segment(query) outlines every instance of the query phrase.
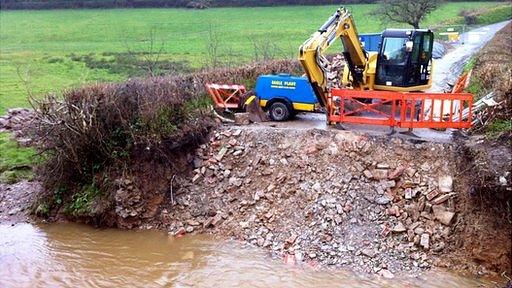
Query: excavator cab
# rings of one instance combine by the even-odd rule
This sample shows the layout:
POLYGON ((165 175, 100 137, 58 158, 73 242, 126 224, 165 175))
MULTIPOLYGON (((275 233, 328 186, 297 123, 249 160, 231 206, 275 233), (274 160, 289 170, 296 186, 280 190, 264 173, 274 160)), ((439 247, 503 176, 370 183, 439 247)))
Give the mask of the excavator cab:
POLYGON ((420 29, 416 30, 400 29, 387 29, 382 34, 381 46, 377 58, 375 85, 380 86, 384 90, 411 91, 418 91, 430 84, 432 59, 433 38, 433 34, 430 30, 420 29))

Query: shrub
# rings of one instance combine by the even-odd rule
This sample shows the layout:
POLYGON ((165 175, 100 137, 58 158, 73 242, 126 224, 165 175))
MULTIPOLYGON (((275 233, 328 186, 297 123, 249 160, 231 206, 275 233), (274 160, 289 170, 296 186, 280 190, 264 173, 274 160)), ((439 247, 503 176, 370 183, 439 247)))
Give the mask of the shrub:
POLYGON ((459 16, 463 17, 464 19, 464 23, 467 25, 473 25, 477 23, 477 15, 478 11, 474 9, 469 9, 471 10, 465 9, 464 9, 459 12, 459 16))
MULTIPOLYGON (((37 108, 36 134, 39 138, 38 147, 45 160, 39 170, 47 191, 60 191, 48 196, 49 205, 53 209, 64 206, 69 214, 74 217, 91 216, 93 210, 99 213, 107 213, 113 209, 114 194, 118 188, 116 183, 125 183, 124 179, 137 179, 137 173, 149 173, 153 180, 131 181, 130 190, 135 192, 156 190, 154 181, 167 181, 162 170, 176 170, 188 152, 202 142, 214 123, 211 115, 204 85, 208 83, 245 83, 251 81, 261 74, 282 72, 297 73, 301 67, 294 61, 275 61, 267 63, 251 65, 236 69, 221 69, 177 76, 158 77, 143 79, 132 79, 123 83, 91 85, 65 91, 62 98, 52 95, 35 104, 37 108), (108 203, 102 203, 103 210, 97 208, 97 198, 105 199, 108 203)), ((167 182, 157 187, 170 187, 167 182)), ((144 193, 136 199, 147 197, 144 193)))
POLYGON ((512 18, 512 7, 508 4, 506 5, 501 5, 491 9, 485 11, 481 13, 476 16, 476 24, 480 24, 484 25, 489 24, 500 22, 508 20, 512 18))
POLYGON ((185 109, 185 103, 192 99, 192 95, 185 95, 178 93, 178 82, 162 78, 138 79, 119 84, 97 84, 64 92, 63 101, 50 94, 39 106, 38 113, 41 120, 38 126, 38 133, 41 137, 41 148, 48 157, 46 164, 45 182, 52 187, 63 184, 88 183, 97 172, 128 158, 135 152, 151 151, 152 156, 158 157, 197 140, 204 134, 211 125, 211 119, 199 110, 191 111, 185 109))

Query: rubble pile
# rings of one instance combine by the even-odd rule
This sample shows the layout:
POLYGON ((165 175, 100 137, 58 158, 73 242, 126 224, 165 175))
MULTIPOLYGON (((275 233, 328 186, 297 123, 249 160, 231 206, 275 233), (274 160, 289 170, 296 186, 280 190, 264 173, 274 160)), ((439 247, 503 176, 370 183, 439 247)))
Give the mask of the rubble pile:
POLYGON ((330 267, 346 267, 366 273, 377 273, 389 278, 398 271, 414 273, 431 266, 436 260, 436 255, 446 250, 456 218, 455 207, 457 192, 454 188, 454 180, 448 171, 454 171, 452 161, 453 147, 447 144, 429 143, 414 144, 400 139, 373 138, 344 131, 223 128, 214 133, 208 144, 202 145, 195 155, 188 155, 195 168, 189 179, 176 179, 173 204, 163 208, 159 222, 174 235, 201 232, 207 232, 242 240, 267 249, 274 255, 283 258, 289 263, 321 264, 330 267))
POLYGON ((342 86, 341 80, 343 75, 343 70, 345 65, 345 61, 343 57, 343 56, 338 54, 333 57, 328 67, 327 80, 327 84, 328 88, 341 88, 342 86))
POLYGON ((28 135, 27 131, 35 117, 35 113, 31 109, 23 108, 16 108, 8 110, 6 115, 0 117, 0 132, 11 131, 18 142, 23 146, 30 146, 32 143, 32 139, 28 135))

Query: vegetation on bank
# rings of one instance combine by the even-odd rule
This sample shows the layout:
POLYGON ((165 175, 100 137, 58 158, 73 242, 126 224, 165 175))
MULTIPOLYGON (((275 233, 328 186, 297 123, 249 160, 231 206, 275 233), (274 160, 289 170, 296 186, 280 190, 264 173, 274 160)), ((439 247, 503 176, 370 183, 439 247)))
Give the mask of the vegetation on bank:
POLYGON ((498 32, 494 38, 476 55, 467 63, 465 69, 466 71, 472 69, 472 73, 469 85, 467 91, 475 94, 476 101, 491 92, 495 92, 495 100, 502 104, 483 119, 483 125, 478 125, 474 128, 475 132, 482 132, 493 138, 505 135, 512 135, 512 80, 512 40, 512 24, 508 24, 505 28, 498 32))
POLYGON ((12 136, 7 132, 0 132, 0 182, 9 183, 14 183, 26 178, 29 180, 33 178, 32 166, 35 158, 35 151, 33 148, 21 147, 19 145, 15 140, 11 139, 12 136))
POLYGON ((200 96, 189 95, 185 96, 178 91, 176 79, 153 78, 145 80, 139 79, 117 84, 97 84, 63 92, 63 102, 53 96, 46 97, 41 103, 37 111, 42 120, 36 124, 37 133, 40 137, 39 149, 44 152, 47 160, 43 163, 41 175, 46 188, 54 193, 50 199, 56 201, 47 207, 61 204, 65 206, 63 211, 74 216, 87 215, 92 209, 93 201, 105 191, 114 190, 110 177, 131 172, 127 165, 136 165, 143 159, 148 158, 154 161, 165 161, 167 165, 172 165, 172 160, 167 158, 185 145, 195 145, 211 126, 211 119, 199 109, 188 109, 190 103, 200 96))
MULTIPOLYGON (((480 24, 485 25, 504 21, 512 18, 512 7, 510 3, 507 5, 500 5, 496 7, 489 9, 484 9, 481 13, 477 13, 476 18, 475 24, 480 24)), ((466 24, 472 24, 471 22, 466 24)))
MULTIPOLYGON (((146 192, 148 186, 155 190, 153 181, 147 179, 163 171, 173 171, 179 168, 180 159, 202 142, 211 127, 215 125, 210 112, 210 102, 204 92, 204 83, 233 81, 250 85, 259 74, 283 72, 296 73, 299 68, 295 61, 275 61, 233 69, 219 69, 211 71, 174 76, 132 79, 126 82, 113 84, 96 84, 65 91, 61 100, 50 94, 38 104, 36 112, 40 121, 36 122, 37 147, 45 160, 41 165, 40 176, 46 189, 50 191, 40 202, 37 211, 60 211, 70 216, 95 218, 111 212, 118 188, 127 179, 141 178, 146 180, 137 181, 129 180, 131 188, 146 192), (141 167, 151 167, 149 172, 141 167)), ((157 181, 167 181, 165 187, 171 187, 172 178, 158 177, 157 181)))
POLYGON ((443 34, 442 32, 447 32, 448 27, 452 31, 463 33, 475 27, 501 22, 512 19, 512 3, 497 3, 493 6, 471 7, 464 8, 460 11, 458 17, 448 18, 432 26, 433 31, 437 32, 435 38, 446 41, 448 40, 448 36, 443 34))
MULTIPOLYGON (((219 8, 204 10, 164 9, 137 9, 42 11, 0 11, 0 36, 2 48, 0 52, 0 114, 5 114, 6 108, 27 106, 27 91, 39 95, 89 83, 109 81, 121 81, 131 77, 146 75, 162 75, 185 73, 205 67, 235 67, 247 62, 286 58, 295 59, 299 45, 324 22, 338 6, 318 6, 314 7, 289 6, 285 7, 250 8, 219 8)), ((482 9, 502 5, 502 2, 457 2, 444 5, 432 13, 421 23, 421 27, 431 27, 447 19, 463 19, 458 14, 463 9, 482 9)), ((354 16, 360 33, 378 32, 387 27, 368 14, 377 8, 376 4, 347 5, 354 16)), ((339 43, 333 50, 340 49, 339 43)))

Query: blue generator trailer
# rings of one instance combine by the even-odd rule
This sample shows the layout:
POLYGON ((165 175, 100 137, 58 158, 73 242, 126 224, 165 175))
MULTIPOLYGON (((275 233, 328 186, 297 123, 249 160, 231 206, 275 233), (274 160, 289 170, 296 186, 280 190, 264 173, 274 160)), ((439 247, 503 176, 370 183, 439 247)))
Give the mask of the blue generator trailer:
POLYGON ((280 74, 276 75, 262 75, 257 78, 255 89, 255 94, 259 99, 261 107, 268 112, 271 119, 275 121, 284 121, 294 116, 299 112, 313 112, 319 107, 319 103, 308 78, 304 77, 293 76, 289 74, 280 74))

